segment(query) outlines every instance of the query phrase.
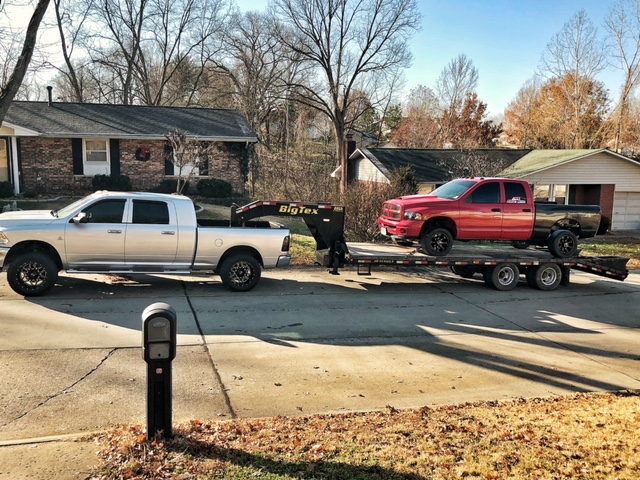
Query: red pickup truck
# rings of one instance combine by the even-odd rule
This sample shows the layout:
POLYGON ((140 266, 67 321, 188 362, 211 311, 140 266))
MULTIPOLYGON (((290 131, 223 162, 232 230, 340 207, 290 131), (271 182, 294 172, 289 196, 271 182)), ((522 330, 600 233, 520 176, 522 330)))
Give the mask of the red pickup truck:
POLYGON ((417 240, 427 254, 437 256, 449 254, 454 240, 468 241, 483 240, 512 242, 515 247, 525 248, 529 245, 546 246, 555 257, 565 258, 577 255, 578 239, 593 237, 597 232, 601 216, 600 206, 564 205, 545 203, 535 203, 530 185, 526 181, 498 178, 470 178, 455 180, 443 185, 427 195, 404 196, 384 202, 378 225, 382 235, 391 237, 395 243, 406 246, 417 240))

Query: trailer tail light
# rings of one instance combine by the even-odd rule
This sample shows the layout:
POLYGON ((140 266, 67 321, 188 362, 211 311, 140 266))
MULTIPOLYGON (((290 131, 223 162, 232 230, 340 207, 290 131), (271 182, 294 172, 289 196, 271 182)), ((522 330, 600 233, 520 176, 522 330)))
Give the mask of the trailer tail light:
POLYGON ((288 252, 290 248, 290 235, 287 235, 283 240, 282 247, 282 251, 288 252))

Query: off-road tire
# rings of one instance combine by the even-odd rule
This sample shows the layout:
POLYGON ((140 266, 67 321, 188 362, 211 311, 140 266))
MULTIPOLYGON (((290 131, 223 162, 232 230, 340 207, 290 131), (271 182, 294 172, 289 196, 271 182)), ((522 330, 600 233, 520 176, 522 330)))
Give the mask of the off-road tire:
POLYGON ((7 272, 7 280, 11 288, 17 293, 26 297, 43 295, 54 286, 58 276, 58 269, 54 261, 43 252, 29 252, 20 255, 10 262, 7 272))
POLYGON ((445 228, 440 227, 427 231, 422 237, 420 243, 425 253, 432 256, 442 256, 446 255, 450 252, 453 245, 453 236, 450 231, 445 228))
POLYGON ((229 257, 223 261, 219 273, 223 283, 232 291, 243 292, 251 290, 259 282, 261 275, 261 268, 257 259, 249 254, 237 254, 229 257))
POLYGON ((578 252, 578 238, 574 233, 568 230, 557 230, 550 235, 548 243, 549 252, 555 257, 560 258, 568 258, 576 256, 578 252))

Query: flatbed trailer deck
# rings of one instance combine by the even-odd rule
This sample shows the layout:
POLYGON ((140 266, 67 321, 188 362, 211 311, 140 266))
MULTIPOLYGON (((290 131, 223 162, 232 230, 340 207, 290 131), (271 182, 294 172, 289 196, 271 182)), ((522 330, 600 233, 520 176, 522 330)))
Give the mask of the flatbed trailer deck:
POLYGON ((341 267, 354 266, 360 275, 369 275, 373 266, 418 267, 447 267, 455 274, 468 278, 480 273, 488 285, 498 290, 510 290, 517 285, 521 274, 525 275, 527 281, 532 287, 542 290, 552 290, 561 285, 569 285, 571 269, 622 281, 628 277, 627 263, 629 259, 625 257, 605 256, 593 257, 579 256, 571 258, 555 258, 547 250, 532 247, 524 249, 505 244, 490 243, 478 245, 461 243, 454 246, 450 253, 444 256, 428 256, 418 247, 404 247, 390 244, 346 242, 344 231, 345 210, 343 206, 337 206, 326 203, 310 203, 271 201, 259 201, 240 207, 232 207, 231 224, 241 224, 252 219, 267 216, 296 217, 304 220, 316 242, 316 262, 330 269, 331 273, 338 274, 341 267))

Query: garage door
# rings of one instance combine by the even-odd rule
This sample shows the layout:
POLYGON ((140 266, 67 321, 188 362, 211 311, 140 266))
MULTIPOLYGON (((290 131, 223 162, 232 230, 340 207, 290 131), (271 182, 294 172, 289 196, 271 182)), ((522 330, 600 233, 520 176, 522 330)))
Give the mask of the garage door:
POLYGON ((612 230, 640 230, 640 192, 616 192, 614 199, 614 210, 612 222, 612 230))

